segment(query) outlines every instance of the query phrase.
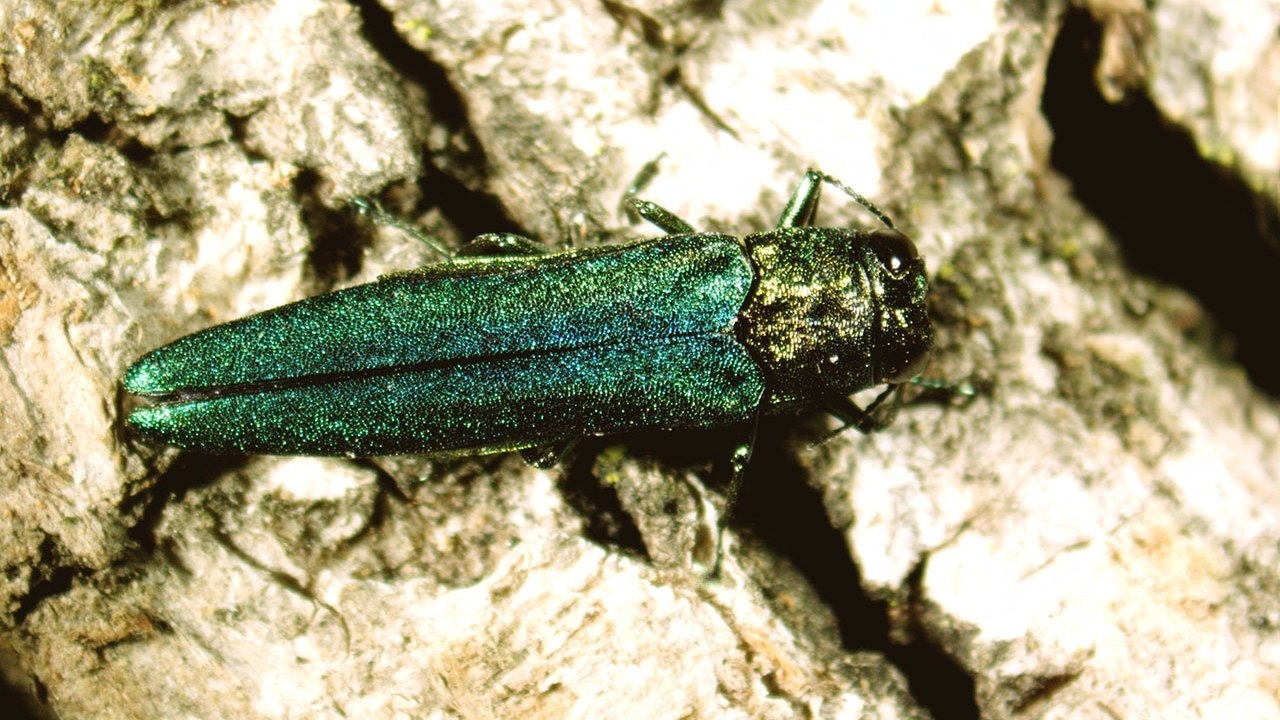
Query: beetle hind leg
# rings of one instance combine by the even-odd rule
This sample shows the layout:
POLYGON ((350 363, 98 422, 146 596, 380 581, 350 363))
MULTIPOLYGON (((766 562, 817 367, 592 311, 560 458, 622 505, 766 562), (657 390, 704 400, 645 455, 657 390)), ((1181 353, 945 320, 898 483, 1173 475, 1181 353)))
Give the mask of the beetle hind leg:
POLYGON ((464 257, 508 257, 533 256, 550 253, 550 249, 543 244, 520 235, 508 233, 486 233, 476 237, 458 249, 455 256, 464 257))
POLYGON ((519 451, 522 458, 528 465, 540 469, 549 469, 559 464, 562 459, 580 442, 578 438, 525 448, 519 451))
POLYGON ((393 228, 424 244, 446 260, 450 259, 453 255, 443 244, 386 211, 378 201, 372 198, 361 196, 357 196, 348 199, 348 204, 357 215, 367 218, 376 224, 393 228))

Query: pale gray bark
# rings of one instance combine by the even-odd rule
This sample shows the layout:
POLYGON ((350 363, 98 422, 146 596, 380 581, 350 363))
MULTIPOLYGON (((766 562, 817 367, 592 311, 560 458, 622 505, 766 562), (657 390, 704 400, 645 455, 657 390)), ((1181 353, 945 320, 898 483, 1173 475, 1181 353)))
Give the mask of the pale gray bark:
MULTIPOLYGON (((359 7, 332 1, 105 6, 9 0, 0 7, 0 372, 0 664, 37 713, 66 718, 242 717, 901 717, 1272 718, 1280 714, 1280 410, 1213 341, 1215 322, 1186 292, 1136 274, 1049 160, 1054 134, 1039 105, 1066 3, 735 3, 395 2, 363 26, 359 7), (450 244, 511 221, 545 243, 609 241, 656 231, 627 226, 616 205, 639 168, 665 151, 660 172, 643 194, 701 228, 743 234, 771 227, 800 172, 817 165, 880 203, 917 242, 933 273, 938 342, 930 377, 976 381, 984 391, 967 403, 907 405, 887 432, 808 447, 830 428, 821 421, 766 423, 748 481, 764 494, 730 533, 723 580, 704 578, 720 495, 705 485, 711 448, 686 468, 610 447, 565 469, 534 471, 512 456, 457 460, 201 459, 133 443, 120 430, 123 370, 141 353, 195 329, 430 260, 429 250, 395 232, 341 231, 343 199, 394 187, 444 207, 416 220, 450 244), (620 509, 593 512, 577 493, 616 499, 620 509), (359 273, 319 249, 334 246, 358 258, 359 273)), ((1100 63, 1085 81, 1118 107, 1144 89, 1171 124, 1187 129, 1203 156, 1265 198, 1280 175, 1280 4, 1116 1, 1071 11, 1099 29, 1100 63)), ((834 192, 823 203, 826 224, 873 223, 834 192)))

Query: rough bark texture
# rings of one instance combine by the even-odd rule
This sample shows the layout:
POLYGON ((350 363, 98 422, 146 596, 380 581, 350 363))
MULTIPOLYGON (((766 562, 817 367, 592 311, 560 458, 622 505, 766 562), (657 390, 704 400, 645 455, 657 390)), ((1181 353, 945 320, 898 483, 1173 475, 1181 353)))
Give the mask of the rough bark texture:
MULTIPOLYGON (((457 717, 1272 718, 1280 715, 1280 413, 1274 319, 1280 270, 1275 178, 1280 177, 1280 3, 1174 2, 527 2, 284 2, 108 4, 2 0, 0 14, 0 661, 13 694, 41 718, 457 717), (653 233, 627 224, 616 204, 642 165, 666 152, 645 194, 700 227, 742 234, 770 227, 804 167, 818 166, 880 202, 929 259, 938 342, 930 377, 971 381, 980 391, 969 402, 909 403, 888 431, 809 446, 831 429, 820 416, 765 422, 720 582, 704 578, 721 497, 709 467, 722 458, 718 433, 588 443, 560 469, 534 471, 515 458, 338 460, 198 457, 139 444, 122 432, 121 372, 142 352, 200 327, 431 260, 426 247, 348 216, 343 199, 373 192, 448 244, 485 232, 518 230, 555 245, 653 233)), ((833 193, 822 208, 826 225, 872 222, 833 193)))

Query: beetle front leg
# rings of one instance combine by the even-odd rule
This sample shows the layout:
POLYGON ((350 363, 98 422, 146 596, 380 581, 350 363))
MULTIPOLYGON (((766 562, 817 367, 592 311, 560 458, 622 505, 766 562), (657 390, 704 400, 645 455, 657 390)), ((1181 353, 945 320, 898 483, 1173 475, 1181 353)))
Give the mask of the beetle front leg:
POLYGON ((829 402, 825 409, 842 422, 842 426, 821 439, 817 444, 822 443, 852 427, 865 434, 879 431, 891 424, 901 404, 901 384, 892 384, 882 392, 865 408, 860 408, 847 398, 840 398, 829 402), (878 411, 892 395, 894 401, 883 414, 878 411))

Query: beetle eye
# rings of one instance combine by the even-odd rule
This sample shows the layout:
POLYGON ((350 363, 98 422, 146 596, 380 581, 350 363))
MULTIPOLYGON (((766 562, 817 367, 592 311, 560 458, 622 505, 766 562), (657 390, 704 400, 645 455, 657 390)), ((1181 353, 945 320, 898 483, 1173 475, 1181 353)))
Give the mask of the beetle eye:
POLYGON ((869 243, 871 248, 884 268, 893 274, 900 273, 904 266, 918 259, 918 253, 913 242, 903 234, 896 230, 888 229, 876 229, 870 233, 869 243))

